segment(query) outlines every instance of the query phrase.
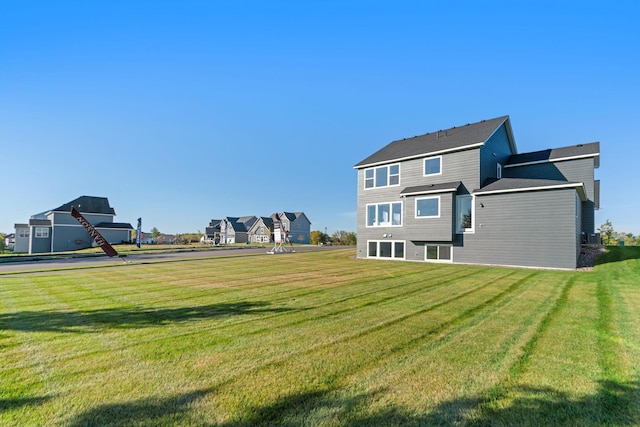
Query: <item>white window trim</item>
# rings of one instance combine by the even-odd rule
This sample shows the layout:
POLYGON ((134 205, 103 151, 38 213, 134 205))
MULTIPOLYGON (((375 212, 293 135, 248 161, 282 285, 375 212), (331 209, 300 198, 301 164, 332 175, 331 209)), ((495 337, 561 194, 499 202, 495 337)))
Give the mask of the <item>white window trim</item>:
POLYGON ((429 219, 440 218, 441 210, 441 203, 440 196, 431 196, 427 197, 420 197, 415 199, 415 207, 414 212, 416 220, 417 219, 429 219), (437 199, 438 201, 438 211, 437 215, 433 216, 418 215, 418 201, 421 200, 427 200, 429 199, 437 199))
POLYGON ((403 201, 393 201, 389 202, 371 203, 366 205, 365 210, 365 220, 366 228, 396 227, 403 227, 404 205, 403 201), (385 205, 389 205, 390 209, 390 220, 388 223, 380 224, 377 218, 378 206, 381 205, 385 205), (392 220, 393 210, 392 206, 397 203, 401 204, 400 205, 400 224, 392 224, 392 220), (376 220, 374 225, 369 225, 368 217, 369 207, 371 206, 375 206, 376 216, 376 220))
POLYGON ((34 227, 34 238, 49 238, 49 228, 47 227, 34 227))
POLYGON ((367 240, 367 244, 366 249, 367 258, 371 259, 392 260, 406 260, 407 245, 404 240, 389 240, 383 239, 381 240, 367 240), (392 255, 391 257, 383 257, 379 256, 380 252, 380 243, 384 243, 386 242, 391 243, 392 255), (395 257, 395 243, 403 243, 404 249, 403 257, 395 257), (376 250, 377 256, 369 256, 369 243, 375 242, 377 246, 376 250))
POLYGON ((500 179, 502 178, 503 166, 501 163, 497 163, 497 169, 496 174, 498 179, 500 179))
POLYGON ((442 263, 453 263, 453 245, 428 244, 424 244, 424 258, 425 262, 442 263), (430 246, 436 246, 438 249, 438 259, 428 259, 427 256, 427 247, 430 246), (450 248, 450 259, 440 259, 440 249, 442 246, 446 246, 450 248))
POLYGON ((363 186, 364 190, 373 190, 383 188, 393 187, 400 186, 401 167, 401 163, 394 163, 392 164, 375 166, 364 169, 363 182, 363 186), (387 185, 383 186, 376 186, 376 169, 380 168, 383 167, 387 167, 387 185), (398 166, 398 184, 389 184, 390 178, 391 176, 390 171, 391 166, 398 166), (373 187, 367 187, 366 184, 367 181, 366 174, 369 170, 373 171, 373 187))
POLYGON ((432 156, 434 157, 430 157, 424 158, 423 163, 423 176, 427 177, 436 176, 442 175, 443 167, 443 165, 442 156, 432 156), (427 174, 426 169, 426 163, 428 160, 432 160, 433 159, 439 159, 440 167, 440 171, 439 173, 435 173, 427 174))
POLYGON ((476 195, 460 195, 456 197, 456 234, 475 234, 475 223, 476 219, 475 206, 475 201, 476 195), (459 205, 458 200, 461 198, 471 198, 471 214, 472 218, 471 224, 471 228, 461 229, 458 224, 459 212, 459 205))

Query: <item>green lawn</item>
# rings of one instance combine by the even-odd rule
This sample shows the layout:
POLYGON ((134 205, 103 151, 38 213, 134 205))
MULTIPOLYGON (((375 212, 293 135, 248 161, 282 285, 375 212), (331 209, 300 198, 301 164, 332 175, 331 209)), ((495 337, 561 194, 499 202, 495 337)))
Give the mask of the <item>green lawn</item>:
POLYGON ((354 260, 355 250, 226 258, 19 275, 0 275, 0 425, 218 425, 225 426, 278 425, 348 426, 359 425, 640 425, 640 252, 633 248, 612 248, 592 273, 364 260, 354 260))

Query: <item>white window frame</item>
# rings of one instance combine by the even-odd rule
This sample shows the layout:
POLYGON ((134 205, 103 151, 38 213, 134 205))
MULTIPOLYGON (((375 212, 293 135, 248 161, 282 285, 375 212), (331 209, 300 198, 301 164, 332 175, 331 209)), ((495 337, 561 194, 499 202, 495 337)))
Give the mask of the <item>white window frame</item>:
POLYGON ((35 227, 34 232, 34 238, 49 238, 49 228, 47 227, 35 227))
POLYGON ((441 208, 441 203, 440 196, 431 196, 427 197, 423 197, 417 198, 415 200, 415 211, 414 211, 416 220, 417 219, 425 219, 440 218, 441 208), (434 199, 438 200, 438 210, 437 215, 432 215, 428 216, 424 215, 419 215, 418 210, 418 201, 421 200, 431 200, 429 199, 434 199))
POLYGON ((29 238, 30 236, 30 230, 28 229, 19 229, 18 232, 18 236, 16 237, 23 238, 29 238))
POLYGON ((386 202, 367 204, 365 212, 365 223, 367 228, 388 227, 402 227, 403 221, 403 215, 404 205, 402 201, 395 201, 391 202, 386 202), (389 205, 389 210, 390 216, 389 221, 385 222, 379 222, 378 215, 380 205, 389 205), (393 205, 397 204, 401 205, 400 206, 400 213, 399 224, 393 224, 393 205), (369 209, 371 206, 375 206, 375 218, 372 225, 370 225, 369 216, 369 209))
POLYGON ((502 178, 503 166, 501 163, 497 163, 497 167, 496 165, 497 170, 496 171, 497 179, 501 179, 502 178))
POLYGON ((432 156, 434 157, 429 157, 424 159, 423 162, 423 176, 435 176, 442 175, 443 166, 442 157, 443 156, 432 156), (426 163, 430 160, 435 160, 433 159, 438 159, 439 161, 439 172, 437 173, 427 173, 426 163))
POLYGON ((424 249, 425 247, 424 254, 424 259, 426 262, 443 263, 453 263, 453 245, 426 244, 425 243, 424 249), (433 247, 433 246, 437 247, 437 259, 430 259, 426 256, 428 256, 428 247, 433 247), (449 259, 440 259, 440 251, 441 247, 449 247, 449 259))
POLYGON ((473 234, 475 231, 475 222, 476 218, 475 207, 475 195, 460 195, 456 197, 456 234, 473 234), (460 200, 463 199, 471 199, 471 228, 460 228, 460 207, 461 205, 460 200))
POLYGON ((407 246, 405 240, 368 240, 366 249, 367 253, 367 258, 373 259, 392 260, 406 260, 406 254, 407 246), (384 257, 380 256, 380 243, 391 243, 391 257, 384 257), (396 243, 402 243, 403 247, 403 257, 395 257, 396 243), (369 247, 371 243, 376 243, 376 255, 372 257, 369 253, 369 247))
POLYGON ((370 190, 380 188, 394 187, 400 185, 400 181, 401 169, 400 163, 395 163, 393 164, 380 166, 364 169, 364 190, 370 190), (377 181, 377 170, 385 168, 387 174, 386 185, 376 185, 377 181), (391 167, 397 166, 398 170, 398 174, 391 174, 391 167), (397 177, 397 183, 391 184, 392 177, 397 177), (367 187, 367 181, 371 181, 372 185, 367 187), (372 174, 372 177, 367 177, 368 172, 372 174))

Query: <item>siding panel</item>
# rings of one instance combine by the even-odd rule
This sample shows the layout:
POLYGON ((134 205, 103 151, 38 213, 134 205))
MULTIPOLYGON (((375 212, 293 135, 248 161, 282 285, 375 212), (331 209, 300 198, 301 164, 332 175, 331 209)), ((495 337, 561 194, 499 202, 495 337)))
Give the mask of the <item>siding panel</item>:
POLYGON ((454 250, 454 262, 474 263, 573 269, 577 264, 579 234, 576 230, 576 217, 581 216, 576 210, 576 191, 572 188, 559 190, 477 196, 475 201, 476 217, 474 234, 459 235, 454 250))

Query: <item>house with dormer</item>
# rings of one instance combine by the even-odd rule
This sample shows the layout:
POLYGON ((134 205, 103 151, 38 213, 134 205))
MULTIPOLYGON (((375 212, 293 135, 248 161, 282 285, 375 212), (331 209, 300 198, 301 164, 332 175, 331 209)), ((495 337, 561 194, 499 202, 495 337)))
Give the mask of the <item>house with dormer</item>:
POLYGON ((595 234, 595 211, 599 206, 599 181, 594 179, 594 171, 599 165, 599 142, 518 154, 509 116, 503 116, 492 119, 391 142, 354 166, 357 171, 357 258, 367 258, 571 269, 576 269, 582 244, 595 234))
POLYGON ((130 242, 133 228, 129 223, 114 222, 115 212, 105 197, 83 196, 55 208, 31 216, 28 222, 15 224, 15 252, 25 252, 30 254, 52 252, 71 251, 95 246, 94 240, 85 229, 71 214, 71 207, 76 208, 85 218, 109 243, 114 244, 130 242))

